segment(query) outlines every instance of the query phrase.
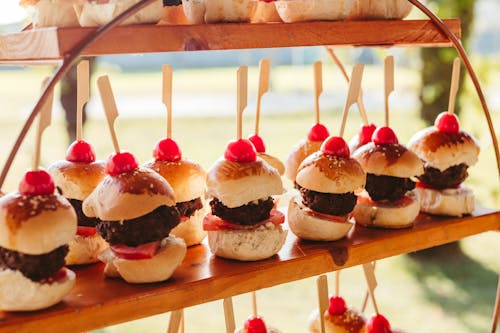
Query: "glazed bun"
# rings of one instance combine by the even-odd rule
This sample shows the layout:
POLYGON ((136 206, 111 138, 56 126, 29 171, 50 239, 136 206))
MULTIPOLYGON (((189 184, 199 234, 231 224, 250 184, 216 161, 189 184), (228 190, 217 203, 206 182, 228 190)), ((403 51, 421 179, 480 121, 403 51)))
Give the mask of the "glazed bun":
POLYGON ((61 190, 63 196, 70 199, 74 199, 82 201, 90 195, 90 194, 106 175, 105 164, 101 161, 90 163, 78 163, 62 160, 53 164, 48 168, 48 172, 50 173, 56 186, 61 190))
POLYGON ((321 241, 333 241, 345 237, 353 226, 353 224, 348 221, 348 217, 345 215, 345 222, 335 222, 323 219, 306 213, 303 207, 300 203, 301 199, 299 195, 291 198, 288 210, 288 223, 290 228, 295 235, 302 239, 321 241))
POLYGON ((452 216, 460 217, 472 213, 475 208, 475 198, 473 192, 469 187, 462 186, 457 189, 452 189, 436 190, 434 189, 417 187, 420 198, 421 211, 430 214, 452 216))
POLYGON ((281 225, 275 225, 270 222, 259 227, 246 230, 226 230, 208 231, 209 246, 213 254, 217 256, 229 259, 234 259, 242 261, 253 261, 262 260, 270 257, 279 252, 286 239, 287 231, 282 229, 281 225))
MULTIPOLYGON (((325 328, 325 333, 366 333, 366 321, 363 315, 357 310, 348 308, 344 314, 332 316, 326 311, 324 316, 325 328)), ((315 309, 308 318, 309 328, 309 333, 320 333, 321 331, 320 326, 319 313, 318 309, 315 309)))
POLYGON ((296 178, 297 184, 309 190, 325 193, 341 193, 356 192, 364 188, 366 180, 366 175, 360 164, 354 159, 325 155, 322 151, 317 151, 305 159, 299 167, 296 178))
POLYGON ((69 242, 69 251, 65 258, 66 262, 66 265, 81 265, 94 263, 99 262, 97 255, 109 247, 108 243, 97 233, 95 235, 83 237, 79 235, 75 235, 74 239, 69 242))
POLYGON ((266 162, 272 167, 276 169, 280 175, 283 175, 285 172, 285 167, 283 163, 277 158, 273 156, 269 155, 265 153, 258 153, 258 157, 262 158, 262 159, 266 162))
POLYGON ((49 307, 61 301, 69 292, 73 287, 75 283, 75 273, 66 268, 66 277, 59 281, 51 283, 40 283, 32 281, 17 270, 5 269, 0 269, 0 296, 0 309, 4 311, 30 311, 42 309, 49 307))
POLYGON ((85 215, 89 217, 96 217, 105 221, 116 221, 134 219, 144 215, 163 205, 170 206, 175 206, 175 200, 173 190, 166 180, 157 173, 149 169, 140 168, 132 172, 120 174, 116 176, 106 176, 100 184, 95 189, 83 203, 82 208, 85 215))
MULTIPOLYGON (((420 202, 417 190, 414 190, 407 193, 405 197, 407 201, 404 205, 397 205, 385 204, 381 202, 377 202, 377 203, 365 200, 361 200, 358 195, 358 201, 352 213, 356 221, 356 223, 366 227, 371 227, 395 229, 406 228, 413 226, 415 220, 419 213, 420 207, 420 202)), ((363 196, 368 196, 368 194, 364 192, 363 196)))
POLYGON ((443 171, 454 165, 464 164, 471 166, 477 163, 478 157, 480 150, 479 146, 475 139, 466 132, 461 131, 457 134, 448 134, 438 131, 436 127, 429 127, 418 132, 411 138, 407 148, 411 150, 430 166, 443 171))
POLYGON ((172 236, 170 236, 161 240, 160 248, 157 253, 153 257, 148 259, 130 260, 120 258, 116 256, 110 248, 106 250, 99 255, 99 259, 105 263, 104 274, 110 277, 122 277, 127 283, 148 283, 164 281, 170 278, 176 268, 180 265, 184 258, 186 253, 186 245, 183 239, 172 236))
POLYGON ((404 178, 408 178, 418 176, 424 173, 423 163, 417 155, 403 146, 398 144, 376 145, 372 142, 360 148, 353 153, 352 157, 356 159, 362 166, 366 173, 404 178))
POLYGON ((256 162, 241 163, 220 159, 211 167, 207 177, 207 191, 209 195, 218 199, 226 206, 230 208, 238 207, 246 204, 252 201, 283 193, 283 187, 280 175, 276 169, 270 166, 262 158, 257 158, 256 162))
POLYGON ((57 193, 52 195, 36 196, 25 196, 18 193, 11 193, 0 198, 0 246, 7 249, 33 255, 38 255, 47 253, 57 248, 70 242, 76 234, 77 228, 77 219, 76 214, 72 206, 64 197, 57 193))
POLYGON ((290 180, 295 181, 298 169, 303 160, 308 156, 313 153, 320 150, 322 143, 321 141, 315 141, 303 140, 292 149, 285 162, 286 168, 285 174, 290 180))
POLYGON ((171 230, 170 234, 174 236, 182 238, 185 242, 188 247, 193 245, 200 244, 202 240, 207 236, 207 232, 203 230, 203 219, 206 214, 210 212, 209 205, 203 199, 203 208, 196 211, 193 215, 189 217, 187 221, 181 221, 175 228, 171 230))

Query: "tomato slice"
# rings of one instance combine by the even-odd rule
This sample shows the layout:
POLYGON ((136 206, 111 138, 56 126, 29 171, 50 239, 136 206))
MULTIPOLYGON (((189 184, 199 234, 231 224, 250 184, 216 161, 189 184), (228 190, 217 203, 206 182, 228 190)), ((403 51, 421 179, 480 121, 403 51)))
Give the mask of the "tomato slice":
POLYGON ((82 226, 78 226, 77 229, 77 235, 84 237, 89 237, 94 236, 97 232, 96 228, 94 227, 82 226))
POLYGON ((52 276, 47 278, 40 282, 42 283, 46 283, 50 284, 58 282, 64 280, 67 276, 67 269, 63 267, 52 276))
POLYGON ((366 192, 363 192, 358 195, 358 202, 366 203, 373 206, 395 207, 399 206, 400 207, 409 205, 414 202, 414 199, 407 195, 405 195, 400 199, 394 202, 386 201, 376 201, 372 200, 366 192))
MULTIPOLYGON (((427 189, 431 189, 438 190, 436 189, 430 185, 427 184, 420 181, 419 180, 416 184, 417 187, 427 189)), ((461 184, 456 185, 450 189, 457 189, 461 188, 461 184)))
POLYGON ((320 213, 314 211, 309 208, 305 207, 301 207, 305 214, 328 221, 338 223, 346 223, 348 219, 344 216, 338 216, 320 213))
POLYGON ((159 241, 143 244, 136 247, 127 246, 123 244, 117 244, 109 246, 117 257, 124 259, 132 260, 143 259, 147 259, 151 258, 156 254, 158 250, 160 245, 159 241))
POLYGON ((276 209, 272 209, 269 218, 250 226, 246 226, 235 224, 221 218, 210 213, 206 215, 203 221, 203 229, 207 231, 226 230, 246 230, 253 229, 260 226, 270 222, 276 225, 284 223, 285 219, 285 215, 276 209))

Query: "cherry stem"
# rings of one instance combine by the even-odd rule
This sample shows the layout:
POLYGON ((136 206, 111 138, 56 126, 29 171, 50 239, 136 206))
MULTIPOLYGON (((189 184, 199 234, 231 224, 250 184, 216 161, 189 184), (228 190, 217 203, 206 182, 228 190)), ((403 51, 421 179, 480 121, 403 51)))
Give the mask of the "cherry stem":
POLYGON ((77 67, 77 110, 76 137, 78 141, 81 141, 83 136, 82 132, 83 130, 83 110, 85 105, 88 101, 90 96, 89 87, 89 60, 81 60, 77 67))
POLYGON ((318 61, 314 63, 314 71, 315 93, 315 120, 318 125, 320 122, 320 111, 319 100, 321 95, 323 91, 322 67, 322 61, 318 61))
POLYGON ((254 317, 257 317, 258 313, 257 306, 257 302, 256 291, 252 291, 252 308, 254 317))
POLYGON ((171 66, 167 65, 162 65, 162 99, 167 111, 167 138, 171 139, 172 135, 172 93, 173 75, 173 71, 171 66))
POLYGON ((257 97, 256 110, 255 131, 255 135, 259 134, 260 115, 261 107, 261 100, 263 95, 269 90, 270 68, 270 59, 262 59, 259 64, 259 88, 257 97))
POLYGON ((453 115, 455 106, 456 98, 458 90, 460 74, 460 67, 461 63, 459 58, 458 57, 454 60, 453 64, 452 77, 451 79, 450 96, 449 98, 448 113, 453 115))

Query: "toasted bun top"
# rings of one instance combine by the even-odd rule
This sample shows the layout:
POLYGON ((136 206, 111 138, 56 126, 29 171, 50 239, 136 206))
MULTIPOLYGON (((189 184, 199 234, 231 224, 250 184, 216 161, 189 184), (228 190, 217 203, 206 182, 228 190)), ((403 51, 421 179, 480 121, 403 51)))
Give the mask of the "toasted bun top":
POLYGON ((285 167, 284 165, 278 158, 268 154, 264 153, 258 153, 258 156, 268 163, 269 165, 277 170, 280 175, 283 175, 285 172, 285 167))
POLYGON ((47 253, 57 248, 70 242, 76 234, 77 226, 77 220, 75 212, 72 206, 64 197, 57 193, 50 195, 27 196, 17 193, 11 193, 0 198, 0 246, 11 250, 33 255, 38 255, 47 253))
POLYGON ((477 162, 480 149, 478 144, 474 138, 465 131, 461 131, 457 134, 447 134, 439 131, 433 126, 424 129, 416 133, 409 141, 408 148, 417 154, 421 159, 432 167, 436 168, 443 171, 452 166, 461 164, 465 164, 469 166, 473 165, 477 162))
POLYGON ((83 201, 94 189, 102 180, 106 175, 105 166, 104 162, 100 161, 89 163, 77 163, 64 160, 56 162, 49 167, 48 171, 51 175, 55 184, 66 198, 74 199, 83 201))
POLYGON ((151 161, 145 164, 144 167, 149 168, 157 172, 166 179, 173 189, 175 196, 176 202, 186 202, 197 198, 204 197, 206 181, 206 173, 199 164, 186 160, 176 162, 160 161, 151 161))
POLYGON ((151 169, 140 168, 132 172, 120 174, 116 176, 106 176, 103 180, 83 203, 82 207, 85 215, 89 217, 96 217, 105 221, 119 221, 137 218, 146 214, 163 205, 170 206, 175 206, 175 200, 173 190, 166 180, 151 169))
POLYGON ((364 145, 354 152, 352 157, 358 160, 358 161, 366 172, 377 175, 383 175, 404 178, 414 177, 424 173, 423 164, 419 157, 411 151, 407 150, 404 146, 399 144, 376 145, 372 142, 371 143, 364 145))
POLYGON ((297 174, 296 181, 300 186, 317 192, 328 193, 343 193, 354 192, 363 189, 366 182, 366 175, 359 162, 351 158, 343 158, 325 155, 321 150, 309 156, 301 163, 297 174))
POLYGON ((280 175, 276 169, 268 165, 263 159, 259 158, 254 162, 242 163, 228 161, 221 158, 210 169, 207 176, 207 188, 208 194, 219 199, 224 205, 230 208, 235 208, 246 204, 252 201, 283 193, 283 187, 280 175))
POLYGON ((320 150, 322 142, 316 141, 303 140, 293 147, 285 162, 286 168, 285 174, 290 180, 295 181, 297 173, 299 166, 304 159, 311 154, 315 152, 320 150))

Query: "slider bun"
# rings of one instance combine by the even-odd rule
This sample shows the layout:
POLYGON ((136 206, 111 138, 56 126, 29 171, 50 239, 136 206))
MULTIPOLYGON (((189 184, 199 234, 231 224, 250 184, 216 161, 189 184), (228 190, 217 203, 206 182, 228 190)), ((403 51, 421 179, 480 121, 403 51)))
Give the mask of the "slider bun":
POLYGON ((296 181, 301 187, 318 192, 327 193, 344 193, 355 192, 364 188, 366 181, 366 175, 360 164, 355 159, 349 158, 341 158, 333 156, 329 156, 320 151, 318 151, 307 157, 301 164, 296 177, 296 181))
POLYGON ((0 198, 0 246, 7 249, 33 255, 45 254, 57 248, 70 242, 76 234, 77 226, 77 219, 75 211, 69 202, 60 194, 33 196, 25 196, 18 193, 11 193, 0 198))
MULTIPOLYGON (((358 311, 354 309, 348 308, 344 314, 336 316, 332 316, 326 311, 324 316, 325 320, 325 333, 364 333, 366 330, 366 321, 363 315, 358 311), (363 323, 362 327, 358 330, 355 330, 360 323, 363 323), (339 326, 338 322, 342 323, 339 326)), ((314 333, 321 333, 319 315, 319 310, 315 309, 311 314, 308 319, 309 327, 309 332, 314 333)))
POLYGON ((130 283, 151 283, 164 281, 170 278, 176 269, 182 262, 186 254, 186 243, 181 239, 173 236, 169 236, 161 241, 160 249, 151 259, 128 260, 117 257, 110 248, 106 250, 99 255, 99 259, 105 263, 104 274, 110 277, 120 277, 130 283))
POLYGON ((372 141, 356 150, 351 157, 355 158, 361 165, 366 173, 404 178, 408 178, 418 176, 424 173, 423 163, 417 155, 403 146, 398 144, 382 145, 375 145, 372 141))
POLYGON ((0 310, 5 311, 30 311, 42 309, 49 307, 61 301, 64 296, 68 294, 75 284, 75 273, 67 268, 67 277, 61 281, 50 283, 41 283, 30 280, 17 270, 5 269, 0 269, 0 310))
POLYGON ((259 157, 266 161, 269 165, 277 170, 280 175, 283 175, 285 172, 285 167, 283 163, 277 158, 268 154, 264 153, 258 153, 258 157, 259 157))
POLYGON ((179 162, 157 161, 151 161, 145 164, 144 167, 154 170, 167 180, 174 191, 176 202, 186 202, 197 198, 204 197, 205 193, 206 173, 200 165, 188 160, 177 161, 179 162))
POLYGON ((370 203, 359 199, 352 213, 357 224, 367 227, 394 229, 398 229, 412 227, 420 209, 420 202, 418 194, 415 189, 406 194, 411 200, 410 204, 402 206, 397 206, 385 205, 382 203, 370 203))
POLYGON ((283 187, 281 178, 277 170, 268 165, 263 159, 257 158, 256 162, 241 163, 228 161, 224 159, 219 159, 211 168, 208 173, 207 180, 207 191, 209 195, 219 199, 224 205, 230 208, 238 207, 247 204, 252 201, 283 193, 283 187))
POLYGON ((286 239, 287 231, 282 229, 281 225, 275 225, 270 222, 265 225, 260 226, 256 228, 243 230, 226 230, 208 231, 208 239, 211 252, 217 256, 229 259, 233 259, 243 261, 254 261, 266 259, 271 257, 280 251, 286 239))
POLYGON ((190 246, 200 244, 202 240, 206 237, 207 233, 203 228, 203 219, 205 215, 209 212, 209 207, 203 199, 203 208, 198 210, 186 221, 181 221, 175 228, 171 230, 170 234, 177 237, 184 239, 186 246, 190 246))
POLYGON ((33 7, 32 23, 35 28, 42 27, 56 26, 59 27, 72 27, 79 26, 79 23, 73 5, 78 5, 81 1, 79 0, 21 0, 19 4, 22 6, 29 6, 33 7))
POLYGON ((456 135, 439 132, 436 127, 432 126, 422 130, 416 133, 410 140, 408 144, 408 148, 418 155, 424 161, 432 167, 443 171, 454 165, 465 164, 470 167, 477 162, 480 149, 478 144, 474 138, 465 131, 461 131, 456 135))
POLYGON ((457 189, 449 189, 439 190, 417 187, 420 197, 420 210, 426 213, 438 215, 453 216, 461 217, 461 216, 472 213, 475 208, 475 198, 472 190, 467 187, 463 186, 457 189))
POLYGON ((298 169, 301 163, 306 157, 315 152, 320 150, 322 142, 316 141, 303 140, 293 147, 287 158, 285 163, 286 167, 286 175, 290 180, 295 181, 298 169))
POLYGON ((95 189, 83 203, 82 208, 85 215, 89 217, 96 217, 104 221, 116 221, 134 219, 149 213, 159 207, 164 205, 169 206, 175 206, 175 201, 173 191, 167 181, 157 173, 149 169, 140 168, 132 172, 120 174, 116 176, 106 176, 103 180, 95 189))
POLYGON ((306 214, 298 202, 301 200, 299 195, 291 198, 288 210, 288 223, 291 230, 296 236, 302 239, 317 241, 334 241, 342 238, 346 236, 354 224, 348 221, 347 215, 345 218, 345 223, 341 223, 329 221, 306 214))
POLYGON ((81 265, 94 263, 99 262, 98 255, 100 253, 110 246, 108 244, 97 232, 94 236, 83 237, 79 235, 75 235, 74 239, 69 242, 69 251, 65 258, 66 262, 66 265, 81 265))
POLYGON ((87 197, 102 180, 106 176, 106 172, 104 162, 100 161, 89 163, 78 163, 62 160, 51 165, 48 169, 48 171, 51 175, 55 184, 66 198, 74 199, 82 201, 87 197))

